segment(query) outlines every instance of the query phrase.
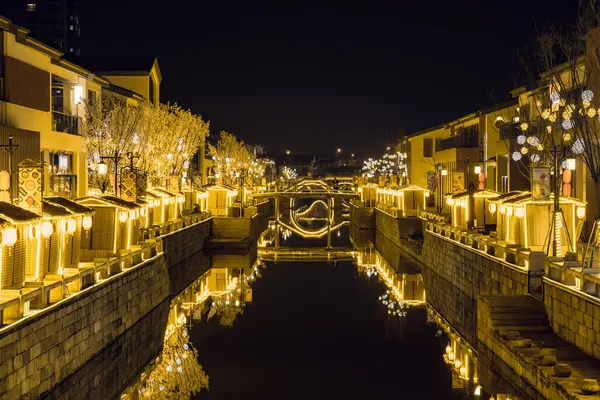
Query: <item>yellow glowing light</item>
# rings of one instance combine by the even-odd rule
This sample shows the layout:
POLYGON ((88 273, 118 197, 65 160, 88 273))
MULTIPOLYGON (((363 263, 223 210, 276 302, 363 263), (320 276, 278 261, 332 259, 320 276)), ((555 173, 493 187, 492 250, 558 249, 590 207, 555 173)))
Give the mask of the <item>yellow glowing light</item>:
POLYGON ((86 230, 87 230, 91 229, 92 225, 92 217, 88 215, 84 215, 82 219, 82 227, 86 230))
POLYGON ((494 213, 496 212, 497 208, 495 203, 491 203, 490 205, 489 203, 489 212, 493 214, 494 213))
POLYGON ((2 232, 2 244, 11 246, 15 244, 17 240, 17 232, 16 228, 11 227, 4 229, 2 232))
POLYGON ((127 213, 126 211, 123 211, 119 212, 119 220, 122 224, 123 223, 127 220, 127 213))
POLYGON ((48 238, 52 235, 53 231, 53 226, 51 222, 49 221, 44 221, 42 222, 41 231, 42 235, 44 238, 48 238))
POLYGON ((516 217, 520 219, 521 218, 523 218, 524 214, 524 208, 522 207, 516 207, 514 211, 516 217))
POLYGON ((511 206, 507 206, 506 209, 506 215, 510 217, 513 215, 513 207, 511 206))
POLYGON ((571 136, 570 133, 564 133, 563 135, 563 139, 566 143, 567 142, 571 140, 571 136))
POLYGON ((585 217, 585 213, 586 213, 585 207, 577 207, 576 212, 577 218, 582 219, 586 218, 585 217))
POLYGON ((448 197, 446 201, 447 205, 452 206, 455 204, 454 198, 453 200, 451 197, 448 197))
POLYGON ((499 213, 501 214, 505 214, 506 208, 507 207, 503 204, 500 204, 499 209, 499 213))
POLYGON ((446 169, 442 169, 441 171, 441 175, 444 176, 446 176, 448 172, 446 169))
POLYGON ((566 169, 571 170, 573 170, 572 171, 576 169, 576 160, 573 158, 569 158, 565 160, 565 163, 566 169))
POLYGON ((155 207, 158 207, 161 203, 159 199, 155 199, 153 203, 155 207))
POLYGON ((481 166, 477 165, 479 166, 475 166, 474 169, 474 173, 476 174, 480 174, 482 169, 481 170, 481 166))
POLYGON ((136 214, 135 210, 131 210, 130 209, 129 214, 130 219, 134 219, 136 218, 136 214))
POLYGON ((141 208, 140 211, 140 215, 143 217, 145 217, 147 212, 146 208, 144 207, 145 208, 141 208))
POLYGON ((66 222, 66 233, 71 234, 72 234, 75 232, 76 228, 76 221, 73 219, 68 219, 66 222))

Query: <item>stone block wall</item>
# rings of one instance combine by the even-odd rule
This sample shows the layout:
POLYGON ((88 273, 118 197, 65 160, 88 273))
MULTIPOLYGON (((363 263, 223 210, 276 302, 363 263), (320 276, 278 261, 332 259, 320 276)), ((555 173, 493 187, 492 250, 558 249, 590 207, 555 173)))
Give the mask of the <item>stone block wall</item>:
POLYGON ((437 234, 427 231, 425 237, 423 248, 423 262, 436 273, 470 297, 474 298, 479 295, 523 295, 529 293, 529 274, 527 269, 513 265, 454 241, 437 234))
POLYGON ((169 313, 170 302, 168 298, 107 346, 96 356, 45 395, 45 399, 100 400, 118 398, 121 394, 131 383, 162 350, 169 313), (143 350, 139 347, 143 343, 143 350))
POLYGON ((544 303, 547 315, 553 330, 557 335, 573 344, 590 356, 600 359, 600 299, 544 277, 543 283, 544 295, 544 303))
POLYGON ((133 268, 129 269, 56 304, 50 308, 6 328, 0 334, 0 398, 15 399, 25 395, 35 399, 72 374, 98 353, 114 339, 121 335, 152 310, 169 297, 169 279, 165 257, 161 254, 133 268))
POLYGON ((203 250, 205 241, 209 235, 213 217, 202 221, 191 225, 161 237, 162 243, 162 247, 166 260, 167 265, 171 268, 185 261, 189 258, 203 250))

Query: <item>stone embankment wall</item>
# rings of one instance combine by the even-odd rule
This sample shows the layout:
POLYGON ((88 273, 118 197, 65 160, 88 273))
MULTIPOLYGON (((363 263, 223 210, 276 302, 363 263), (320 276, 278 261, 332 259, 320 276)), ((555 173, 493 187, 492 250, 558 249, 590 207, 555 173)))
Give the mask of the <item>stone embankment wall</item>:
POLYGON ((469 247, 426 230, 424 237, 422 271, 426 288, 427 300, 469 343, 476 343, 477 321, 477 313, 476 300, 478 295, 524 295, 528 293, 528 272, 523 268, 512 265, 481 252, 477 252, 469 247))
MULTIPOLYGON (((139 335, 142 344, 151 346, 156 340, 145 341, 148 335, 155 337, 157 333, 135 324, 148 315, 154 315, 161 304, 168 304, 169 295, 177 294, 203 272, 203 267, 192 262, 197 258, 208 260, 200 253, 210 230, 210 219, 155 239, 162 242, 163 252, 137 265, 77 293, 36 314, 0 330, 0 398, 14 399, 26 396, 37 398, 72 375, 79 369, 95 368, 85 364, 114 342, 127 340, 128 335, 139 335)), ((101 380, 110 381, 110 372, 107 368, 105 373, 92 378, 92 383, 80 379, 72 390, 62 384, 58 394, 67 389, 70 394, 93 390, 97 393, 104 393, 95 382, 101 380)), ((163 336, 167 322, 156 325, 163 336)), ((149 348, 145 356, 152 357, 159 353, 149 348)), ((136 361, 129 357, 120 366, 136 361)), ((117 355, 111 354, 112 358, 117 359, 117 355)))
POLYGON ((130 328, 144 316, 168 298, 169 294, 169 278, 165 257, 160 254, 135 267, 124 271, 99 284, 86 289, 75 296, 63 300, 40 313, 9 326, 0 333, 0 398, 14 399, 27 395, 31 398, 36 398, 72 374, 103 349, 109 343, 130 328))
POLYGON ((589 355, 600 360, 600 299, 568 286, 549 279, 544 278, 543 282, 544 294, 544 304, 552 329, 557 335, 571 343, 589 355))
POLYGON ((355 204, 351 202, 350 205, 350 219, 352 223, 361 229, 375 229, 375 208, 371 207, 368 208, 364 207, 360 207, 355 204))
POLYGON ((97 355, 74 373, 51 390, 44 398, 49 399, 94 400, 117 399, 123 391, 152 360, 159 355, 162 350, 164 342, 165 328, 167 326, 170 306, 170 300, 166 300, 147 314, 131 328, 108 345, 97 355), (143 343, 143 349, 139 347, 143 343))

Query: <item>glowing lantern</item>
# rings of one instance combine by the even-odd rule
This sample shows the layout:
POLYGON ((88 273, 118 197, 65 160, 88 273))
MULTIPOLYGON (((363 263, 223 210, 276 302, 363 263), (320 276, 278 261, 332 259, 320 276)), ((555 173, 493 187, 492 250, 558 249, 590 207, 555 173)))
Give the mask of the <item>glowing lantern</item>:
POLYGON ((425 192, 424 195, 426 198, 430 197, 430 192, 425 192))
POLYGON ((84 215, 82 219, 82 227, 86 230, 87 230, 91 229, 92 225, 92 217, 88 215, 84 215))
POLYGON ((100 161, 102 162, 98 163, 98 174, 102 176, 105 176, 107 173, 107 165, 104 161, 100 161))
POLYGON ((571 171, 576 169, 576 162, 575 158, 569 158, 565 160, 565 166, 567 170, 571 170, 571 171))
POLYGON ((42 224, 41 231, 42 235, 44 238, 48 238, 52 235, 53 231, 53 226, 51 222, 49 221, 43 221, 42 224))
POLYGON ((131 210, 130 209, 129 214, 130 219, 134 219, 136 218, 136 214, 135 210, 131 210))
POLYGON ((441 171, 441 175, 444 176, 446 176, 448 172, 446 169, 442 169, 441 171))
POLYGON ((17 240, 17 232, 16 228, 10 227, 5 229, 2 232, 2 244, 5 245, 11 246, 15 244, 17 240))
POLYGON ((123 223, 126 222, 127 218, 127 212, 125 211, 121 211, 119 214, 119 221, 123 223))
POLYGON ((505 214, 506 207, 504 207, 506 206, 502 204, 499 206, 499 210, 500 214, 505 214))
POLYGON ((453 199, 450 197, 448 197, 446 201, 447 205, 452 206, 453 206, 455 202, 454 199, 453 199))
POLYGON ((10 174, 6 171, 0 171, 0 190, 4 191, 10 189, 10 174))
POLYGON ((180 204, 184 203, 185 200, 184 197, 178 197, 177 200, 180 204))
POLYGON ((474 173, 476 174, 480 174, 481 172, 481 166, 478 165, 474 167, 474 173))
POLYGON ((516 217, 520 219, 521 218, 523 218, 524 214, 524 208, 522 207, 517 207, 514 212, 516 217))
POLYGON ((584 219, 585 217, 585 207, 581 206, 578 206, 576 210, 576 214, 579 219, 584 219))
POLYGON ((76 223, 74 219, 68 219, 66 222, 66 233, 71 234, 73 234, 75 231, 76 227, 76 223))
POLYGON ((510 217, 513 215, 513 207, 511 206, 507 206, 506 209, 506 215, 510 217))
POLYGON ((154 202, 154 206, 157 207, 160 205, 160 201, 159 199, 155 199, 154 202))
POLYGON ((497 208, 495 203, 491 203, 490 205, 489 203, 489 209, 490 213, 495 213, 497 209, 497 208))
POLYGON ((448 345, 445 350, 446 350, 446 354, 450 354, 452 351, 452 350, 451 346, 448 345))
POLYGON ((140 210, 140 214, 143 218, 146 214, 146 208, 141 208, 140 210))

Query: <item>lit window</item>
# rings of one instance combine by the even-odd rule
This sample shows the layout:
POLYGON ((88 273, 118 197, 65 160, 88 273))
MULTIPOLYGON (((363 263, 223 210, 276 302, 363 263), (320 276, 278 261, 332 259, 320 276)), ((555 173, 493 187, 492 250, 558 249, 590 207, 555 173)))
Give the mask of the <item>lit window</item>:
POLYGON ((71 48, 68 50, 72 53, 73 52, 73 48, 71 48))
POLYGON ((30 12, 35 12, 36 10, 36 4, 34 3, 28 3, 26 6, 27 11, 30 12))
POLYGON ((69 29, 72 31, 73 29, 73 25, 70 25, 69 29))

